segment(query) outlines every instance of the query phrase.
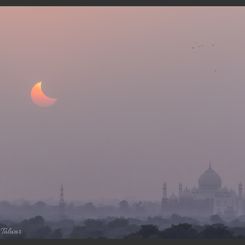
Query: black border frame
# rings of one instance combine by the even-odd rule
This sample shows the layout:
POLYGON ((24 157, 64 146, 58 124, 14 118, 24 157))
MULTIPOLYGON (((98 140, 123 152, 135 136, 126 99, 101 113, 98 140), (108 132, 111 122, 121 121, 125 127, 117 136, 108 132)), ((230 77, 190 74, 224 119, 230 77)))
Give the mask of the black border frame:
POLYGON ((245 0, 0 0, 0 6, 245 6, 245 0))

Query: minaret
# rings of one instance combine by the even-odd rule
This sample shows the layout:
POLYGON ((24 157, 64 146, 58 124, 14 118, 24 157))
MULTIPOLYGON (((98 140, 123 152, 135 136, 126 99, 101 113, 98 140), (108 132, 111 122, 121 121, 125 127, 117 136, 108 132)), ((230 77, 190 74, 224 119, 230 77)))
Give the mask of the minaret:
POLYGON ((167 184, 165 181, 163 184, 162 192, 162 196, 161 207, 162 211, 161 211, 163 215, 165 212, 165 211, 167 203, 167 184))
POLYGON ((163 184, 163 190, 162 197, 163 199, 167 199, 167 184, 165 181, 163 184))
POLYGON ((243 199, 242 198, 243 187, 241 181, 238 186, 238 193, 239 199, 243 199))
POLYGON ((65 216, 64 211, 65 213, 65 206, 64 195, 64 191, 63 184, 62 184, 60 189, 60 193, 59 208, 60 218, 64 218, 65 216))
POLYGON ((183 186, 182 183, 179 183, 179 198, 181 198, 183 190, 183 186))
POLYGON ((243 209, 243 198, 242 200, 243 192, 243 186, 241 182, 240 182, 238 186, 238 215, 240 216, 244 214, 243 209))

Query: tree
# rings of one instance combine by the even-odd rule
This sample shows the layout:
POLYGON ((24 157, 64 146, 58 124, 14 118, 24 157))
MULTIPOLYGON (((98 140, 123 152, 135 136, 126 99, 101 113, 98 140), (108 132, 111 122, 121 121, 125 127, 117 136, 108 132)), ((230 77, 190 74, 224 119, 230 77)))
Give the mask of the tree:
POLYGON ((139 236, 143 238, 153 238, 158 236, 159 232, 159 230, 157 226, 153 225, 142 225, 140 230, 138 232, 139 236))
POLYGON ((89 202, 85 204, 84 205, 83 207, 85 211, 86 212, 92 213, 96 211, 96 208, 92 202, 89 202))
POLYGON ((92 229, 99 229, 103 228, 104 225, 105 227, 105 221, 98 219, 86 219, 84 222, 84 226, 88 229, 94 230, 92 229))
POLYGON ((222 224, 215 224, 213 225, 207 225, 204 229, 204 230, 200 232, 200 234, 201 238, 214 239, 227 239, 234 238, 233 234, 227 227, 222 224))
POLYGON ((172 239, 190 239, 197 238, 198 236, 198 232, 193 228, 191 224, 183 223, 184 224, 173 225, 169 228, 168 228, 161 232, 160 236, 161 238, 172 239))
POLYGON ((56 239, 62 239, 63 237, 62 230, 60 229, 56 229, 52 232, 51 237, 51 238, 56 239))
POLYGON ((217 214, 215 215, 210 216, 210 222, 213 224, 223 224, 224 222, 222 218, 218 215, 217 214))
POLYGON ((34 204, 34 208, 38 209, 42 209, 46 208, 47 204, 46 203, 42 201, 39 201, 34 204))
POLYGON ((40 228, 41 229, 36 230, 36 232, 32 234, 31 238, 47 239, 51 237, 52 231, 50 227, 48 226, 44 226, 40 228))
POLYGON ((127 212, 128 211, 130 207, 128 201, 124 200, 123 200, 119 202, 119 209, 124 212, 127 212))
POLYGON ((84 227, 80 226, 74 226, 72 231, 70 235, 71 236, 69 237, 73 239, 84 238, 84 227))
POLYGON ((125 227, 129 225, 129 223, 128 219, 122 218, 118 218, 116 219, 115 219, 109 222, 107 225, 109 228, 118 228, 125 227))
POLYGON ((72 231, 70 235, 70 238, 76 239, 83 238, 83 239, 86 238, 101 238, 105 235, 104 234, 102 230, 94 229, 87 229, 87 227, 83 226, 75 226, 72 231))
MULTIPOLYGON (((45 227, 45 222, 42 216, 35 216, 35 217, 28 219, 24 220, 19 224, 18 225, 24 232, 27 238, 32 238, 38 236, 38 232, 40 229, 42 234, 43 232, 42 228, 45 227)), ((47 231, 47 228, 46 229, 47 231)))

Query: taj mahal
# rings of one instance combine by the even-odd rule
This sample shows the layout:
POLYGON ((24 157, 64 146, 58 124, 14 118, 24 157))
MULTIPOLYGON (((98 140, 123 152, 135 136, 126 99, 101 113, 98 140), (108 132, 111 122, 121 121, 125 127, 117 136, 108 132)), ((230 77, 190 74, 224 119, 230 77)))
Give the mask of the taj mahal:
POLYGON ((179 185, 179 191, 178 195, 173 194, 169 196, 167 194, 167 185, 165 182, 163 185, 163 189, 161 205, 161 212, 163 216, 174 214, 178 214, 184 216, 201 216, 205 217, 216 214, 224 217, 231 218, 239 216, 244 215, 245 211, 245 200, 243 196, 243 187, 241 183, 238 184, 238 188, 237 192, 231 189, 222 186, 222 180, 218 173, 212 168, 211 163, 209 163, 208 169, 202 173, 198 180, 198 187, 196 188, 194 187, 190 189, 186 187, 184 189, 181 183, 179 185))

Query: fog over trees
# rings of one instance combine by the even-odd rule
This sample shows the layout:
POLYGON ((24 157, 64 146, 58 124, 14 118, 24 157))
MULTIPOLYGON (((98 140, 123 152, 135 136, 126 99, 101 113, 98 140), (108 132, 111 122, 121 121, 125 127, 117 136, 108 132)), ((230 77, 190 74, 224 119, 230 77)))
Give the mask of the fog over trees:
POLYGON ((187 217, 176 214, 166 216, 161 214, 160 204, 152 202, 138 202, 130 203, 126 200, 121 200, 115 205, 101 205, 90 202, 78 205, 71 203, 60 205, 53 205, 40 201, 33 203, 24 202, 20 204, 12 203, 5 201, 0 202, 0 239, 28 239, 32 238, 49 239, 86 239, 90 238, 95 239, 101 238, 108 239, 152 239, 156 238, 163 239, 188 238, 194 239, 201 238, 245 238, 245 216, 240 216, 236 218, 230 219, 217 215, 213 215, 205 218, 201 217, 187 217))
POLYGON ((219 216, 210 216, 206 224, 194 219, 183 217, 177 215, 173 215, 169 218, 155 217, 149 217, 144 219, 117 217, 110 217, 99 219, 88 219, 77 221, 71 219, 67 219, 56 221, 50 221, 46 220, 41 216, 36 216, 29 219, 25 219, 19 222, 14 222, 6 220, 0 222, 1 230, 0 239, 31 239, 33 238, 46 239, 126 239, 197 239, 201 238, 208 239, 216 239, 245 238, 245 219, 235 220, 228 222, 223 221, 219 216), (214 221, 219 219, 220 223, 213 223, 214 221))
POLYGON ((21 203, 12 203, 5 201, 0 202, 0 239, 28 239, 32 238, 49 239, 97 239, 101 238, 106 239, 174 239, 181 238, 185 239, 210 238, 245 238, 245 215, 234 217, 226 217, 217 215, 205 216, 185 216, 175 213, 168 215, 162 213, 160 202, 146 202, 142 201, 134 202, 130 202, 126 200, 122 200, 115 204, 101 204, 89 202, 81 204, 69 203, 48 204, 42 201, 31 203, 25 201, 21 203))

